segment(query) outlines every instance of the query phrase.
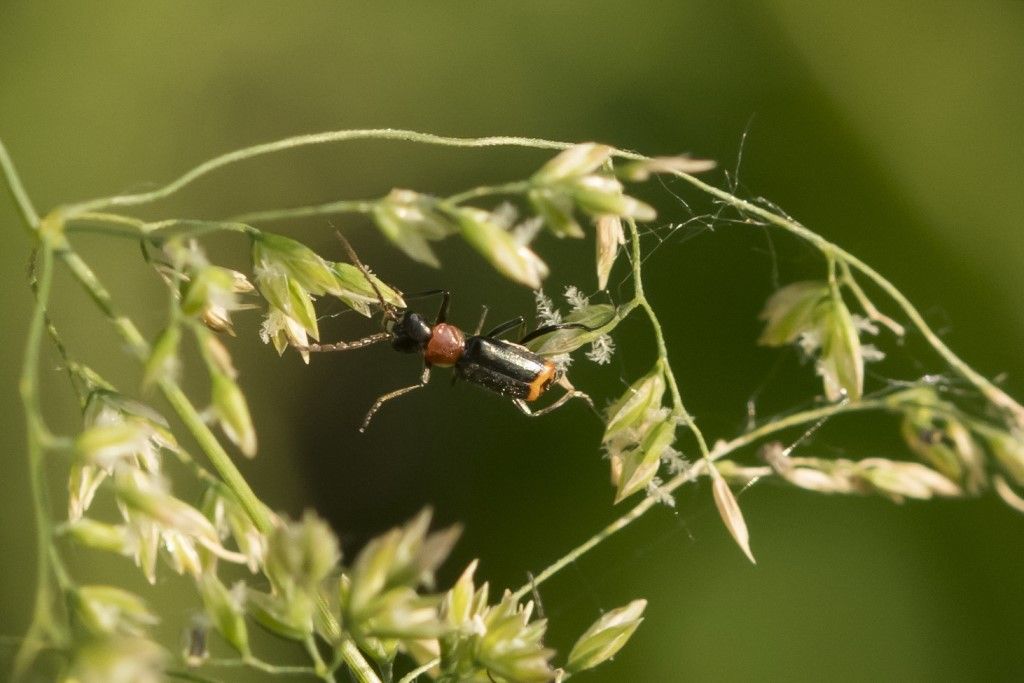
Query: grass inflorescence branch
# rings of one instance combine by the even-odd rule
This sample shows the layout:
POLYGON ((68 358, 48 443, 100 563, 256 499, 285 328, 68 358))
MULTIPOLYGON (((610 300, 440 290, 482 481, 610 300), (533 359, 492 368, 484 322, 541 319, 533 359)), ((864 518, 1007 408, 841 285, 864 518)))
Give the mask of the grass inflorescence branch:
POLYGON ((707 476, 724 524, 751 561, 749 533, 731 486, 766 478, 816 492, 883 496, 895 499, 977 495, 991 487, 1012 507, 1024 510, 1024 407, 950 351, 896 286, 857 258, 790 218, 697 178, 714 164, 685 157, 651 157, 611 147, 518 137, 454 138, 401 130, 369 128, 299 136, 224 153, 152 191, 94 199, 58 207, 40 218, 1 143, 0 168, 37 254, 33 285, 36 297, 24 354, 21 382, 37 540, 37 591, 33 618, 17 658, 17 674, 25 673, 44 649, 58 652, 69 677, 101 676, 109 662, 130 662, 142 682, 163 674, 186 680, 207 680, 203 667, 245 667, 274 675, 306 675, 333 682, 341 666, 362 683, 391 680, 399 654, 405 655, 403 683, 428 675, 441 680, 546 681, 573 675, 613 657, 642 621, 642 599, 606 613, 582 635, 558 669, 528 597, 541 584, 701 476, 707 476), (253 307, 240 298, 259 294, 267 304, 261 336, 281 353, 292 348, 308 362, 311 351, 360 346, 320 343, 316 299, 331 296, 364 315, 405 309, 401 292, 361 265, 328 261, 298 241, 256 227, 264 223, 342 213, 364 214, 407 257, 438 267, 430 242, 460 235, 505 277, 538 290, 538 318, 556 331, 529 342, 529 351, 552 360, 568 397, 585 396, 563 377, 569 354, 589 344, 588 358, 604 364, 615 346, 610 336, 622 320, 639 310, 654 332, 655 364, 605 411, 604 449, 611 467, 616 503, 643 493, 641 501, 513 592, 497 595, 476 581, 474 561, 448 591, 433 593, 432 575, 459 535, 459 527, 430 532, 430 510, 374 540, 349 565, 343 565, 336 535, 311 512, 296 521, 275 515, 262 503, 240 472, 224 443, 250 458, 257 452, 257 433, 238 374, 220 337, 235 334, 232 315, 253 307), (710 443, 685 405, 658 315, 644 288, 639 222, 654 220, 654 209, 625 193, 624 183, 641 182, 657 172, 677 176, 750 222, 775 226, 804 240, 821 253, 827 277, 784 286, 766 302, 761 345, 801 347, 822 379, 826 404, 766 421, 729 440, 710 443), (342 199, 292 208, 255 210, 227 219, 142 220, 123 211, 166 199, 214 171, 270 153, 351 140, 387 140, 471 148, 514 146, 559 152, 529 179, 472 188, 443 198, 397 188, 377 199, 342 199), (143 365, 145 385, 156 386, 211 466, 208 470, 181 447, 160 412, 121 392, 70 354, 48 314, 54 268, 63 264, 119 334, 130 356, 143 365), (115 586, 80 585, 61 557, 58 540, 131 557, 152 583, 160 557, 171 571, 192 576, 206 620, 191 630, 187 656, 174 658, 146 634, 156 618, 141 597, 115 586), (125 315, 70 240, 82 232, 140 241, 145 259, 168 287, 166 326, 151 343, 125 315), (604 289, 622 246, 629 259, 633 295, 621 305, 594 304, 574 287, 565 292, 573 311, 563 317, 539 289, 550 268, 530 245, 543 229, 559 237, 584 237, 580 216, 595 224, 598 289, 604 289), (985 412, 959 404, 924 380, 876 393, 865 392, 864 364, 881 353, 861 338, 883 327, 898 338, 908 333, 905 322, 996 410, 985 412), (918 460, 815 458, 771 441, 789 430, 816 426, 840 415, 871 411, 896 414, 909 452, 918 460), (84 429, 73 437, 58 436, 47 427, 39 394, 40 349, 47 334, 53 340, 83 407, 84 429), (211 232, 231 232, 249 240, 253 273, 241 273, 210 263, 200 241, 211 232), (197 344, 211 390, 211 406, 203 411, 179 383, 183 333, 197 344), (296 644, 309 658, 309 666, 278 665, 252 653, 248 633, 255 624, 296 644), (68 520, 55 521, 43 475, 48 453, 69 454, 68 520), (177 499, 161 461, 170 452, 205 488, 200 502, 177 499), (246 565, 253 577, 227 587, 218 574, 219 563, 246 565), (114 499, 121 519, 93 517, 89 507, 97 494, 114 499), (676 448, 680 428, 692 435, 699 458, 691 465, 676 448), (887 295, 902 320, 883 313, 858 280, 887 295), (214 632, 238 656, 211 658, 207 638, 214 632), (762 462, 753 466, 731 458, 758 444, 762 462))

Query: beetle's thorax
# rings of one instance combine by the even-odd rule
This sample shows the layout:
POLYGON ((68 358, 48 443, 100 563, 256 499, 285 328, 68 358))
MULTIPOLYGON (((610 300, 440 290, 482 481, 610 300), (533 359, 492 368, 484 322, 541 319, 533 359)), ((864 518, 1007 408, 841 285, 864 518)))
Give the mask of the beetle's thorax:
POLYGON ((432 365, 443 367, 449 367, 455 365, 463 353, 465 346, 465 335, 458 327, 445 323, 439 323, 432 328, 430 338, 424 350, 425 360, 432 365))

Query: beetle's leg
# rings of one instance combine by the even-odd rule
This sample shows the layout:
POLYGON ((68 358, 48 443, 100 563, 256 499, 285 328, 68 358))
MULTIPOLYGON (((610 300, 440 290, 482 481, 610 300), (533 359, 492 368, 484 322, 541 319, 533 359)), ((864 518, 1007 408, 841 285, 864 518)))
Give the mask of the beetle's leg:
POLYGON ((426 386, 429 381, 430 375, 430 366, 426 365, 421 376, 419 383, 395 390, 383 395, 376 400, 366 415, 362 424, 359 430, 361 433, 365 432, 376 412, 388 401, 401 396, 414 390, 426 386))
POLYGON ((550 405, 537 410, 531 410, 525 401, 521 399, 515 399, 514 403, 519 410, 529 417, 537 417, 545 415, 559 408, 574 397, 585 398, 589 403, 591 398, 582 392, 575 391, 566 393, 550 405))
POLYGON ((439 292, 442 296, 442 302, 435 320, 435 325, 446 322, 448 314, 450 301, 450 292, 447 290, 440 290, 439 292))
POLYGON ((378 333, 359 339, 347 342, 342 341, 328 344, 311 343, 306 346, 295 346, 299 351, 319 352, 328 352, 352 350, 362 348, 383 341, 387 340, 392 336, 388 333, 378 333))
POLYGON ((473 336, 479 336, 488 313, 488 307, 483 304, 480 317, 474 331, 473 336))
POLYGON ((589 395, 576 389, 568 379, 567 374, 561 373, 556 382, 560 386, 568 392, 574 397, 579 398, 585 401, 594 413, 601 417, 589 395))
POLYGON ((526 415, 532 417, 537 417, 545 415, 559 408, 573 398, 578 398, 584 400, 593 412, 598 413, 592 400, 587 394, 576 389, 569 382, 564 376, 558 380, 558 384, 567 390, 564 394, 551 404, 543 408, 536 410, 531 410, 525 401, 521 399, 516 399, 513 401, 517 408, 526 415))

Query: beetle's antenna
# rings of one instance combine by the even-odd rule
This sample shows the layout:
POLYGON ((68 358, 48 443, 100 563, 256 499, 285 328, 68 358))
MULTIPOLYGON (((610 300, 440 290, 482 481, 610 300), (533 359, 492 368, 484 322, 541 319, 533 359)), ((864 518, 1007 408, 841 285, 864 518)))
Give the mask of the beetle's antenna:
POLYGON ((376 295, 386 318, 394 320, 397 317, 396 312, 396 308, 385 300, 381 291, 368 269, 361 261, 349 241, 342 235, 340 231, 335 230, 335 234, 344 247, 350 258, 363 274, 376 295))

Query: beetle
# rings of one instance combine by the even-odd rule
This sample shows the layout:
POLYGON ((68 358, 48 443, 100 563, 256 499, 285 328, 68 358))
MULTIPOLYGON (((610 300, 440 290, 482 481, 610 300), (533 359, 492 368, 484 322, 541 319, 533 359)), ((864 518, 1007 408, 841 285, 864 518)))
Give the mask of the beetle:
POLYGON ((447 321, 451 297, 449 290, 438 289, 406 296, 411 299, 440 295, 443 301, 432 324, 420 313, 407 308, 398 308, 386 302, 379 289, 347 241, 339 234, 339 238, 376 293, 384 315, 384 331, 356 340, 326 344, 312 343, 302 349, 312 352, 327 352, 352 350, 389 340, 393 349, 403 353, 418 353, 423 357, 424 368, 418 383, 383 394, 373 403, 358 431, 365 432, 375 414, 386 402, 428 385, 432 367, 453 367, 455 377, 511 399, 516 407, 526 415, 536 417, 552 412, 573 398, 581 398, 593 409, 593 403, 588 395, 574 388, 554 362, 528 349, 525 344, 534 339, 563 329, 580 329, 591 331, 598 329, 579 323, 561 323, 542 326, 524 335, 514 342, 500 337, 514 329, 525 330, 525 319, 521 315, 480 334, 487 311, 486 306, 474 334, 470 335, 447 321), (538 399, 555 384, 562 386, 566 392, 551 404, 538 410, 531 410, 528 404, 538 399))

